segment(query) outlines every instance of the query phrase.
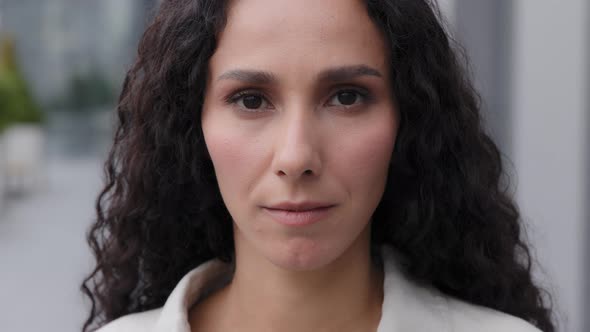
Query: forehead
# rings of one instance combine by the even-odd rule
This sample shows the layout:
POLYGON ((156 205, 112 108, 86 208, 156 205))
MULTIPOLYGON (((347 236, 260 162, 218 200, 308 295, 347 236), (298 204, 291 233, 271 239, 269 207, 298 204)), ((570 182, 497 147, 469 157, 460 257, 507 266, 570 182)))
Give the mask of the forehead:
POLYGON ((217 49, 211 60, 211 69, 213 73, 235 67, 246 68, 274 69, 285 72, 289 68, 294 74, 337 65, 353 65, 364 64, 384 70, 386 63, 386 47, 380 31, 369 17, 363 0, 233 0, 229 8, 226 26, 219 36, 217 49))

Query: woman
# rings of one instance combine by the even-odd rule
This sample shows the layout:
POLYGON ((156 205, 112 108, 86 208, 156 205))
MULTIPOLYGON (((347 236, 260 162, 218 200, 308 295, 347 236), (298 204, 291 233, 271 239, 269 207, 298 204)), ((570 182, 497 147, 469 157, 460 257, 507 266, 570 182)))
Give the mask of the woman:
POLYGON ((544 292, 531 281, 531 259, 521 234, 517 207, 504 188, 500 153, 481 126, 476 95, 468 81, 430 2, 415 0, 298 0, 244 0, 227 2, 215 0, 166 0, 141 40, 137 61, 127 75, 118 108, 119 121, 114 145, 106 166, 107 183, 97 202, 98 217, 88 236, 98 263, 82 287, 94 305, 83 331, 106 325, 99 331, 379 331, 554 331, 544 292))

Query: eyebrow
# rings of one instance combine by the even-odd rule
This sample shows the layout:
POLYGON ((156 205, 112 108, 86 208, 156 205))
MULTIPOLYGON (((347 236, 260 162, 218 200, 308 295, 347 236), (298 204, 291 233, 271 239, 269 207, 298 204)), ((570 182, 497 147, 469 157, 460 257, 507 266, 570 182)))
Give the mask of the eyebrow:
MULTIPOLYGON (((366 65, 354 65, 350 66, 341 66, 324 70, 317 75, 320 82, 339 82, 353 79, 358 77, 369 76, 383 78, 383 76, 378 70, 366 65)), ((219 76, 218 80, 235 80, 250 84, 263 85, 268 85, 278 83, 278 78, 271 72, 252 70, 236 69, 235 70, 231 70, 219 76)))

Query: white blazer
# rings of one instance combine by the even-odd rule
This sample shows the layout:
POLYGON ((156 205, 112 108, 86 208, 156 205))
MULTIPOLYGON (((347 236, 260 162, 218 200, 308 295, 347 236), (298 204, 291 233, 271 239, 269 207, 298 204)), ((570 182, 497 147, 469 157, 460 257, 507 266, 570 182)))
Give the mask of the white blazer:
MULTIPOLYGON (((421 286, 406 278, 397 265, 394 252, 387 245, 382 248, 382 256, 384 260, 384 297, 382 307, 382 313, 377 332, 541 332, 537 328, 522 319, 488 308, 468 303, 441 293, 433 288, 421 286)), ((184 276, 171 293, 163 307, 139 313, 130 314, 117 319, 100 328, 97 332, 191 332, 187 314, 191 306, 214 290, 229 282, 232 267, 217 260, 212 260, 197 267, 184 276)))

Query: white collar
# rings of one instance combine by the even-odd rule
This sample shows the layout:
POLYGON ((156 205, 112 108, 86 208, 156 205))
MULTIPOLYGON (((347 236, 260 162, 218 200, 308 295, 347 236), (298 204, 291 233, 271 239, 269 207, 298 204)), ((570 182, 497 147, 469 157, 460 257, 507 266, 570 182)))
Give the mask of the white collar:
MULTIPOLYGON (((382 315, 377 332, 402 331, 450 331, 450 325, 446 297, 437 291, 429 287, 422 287, 407 279, 401 271, 394 250, 388 246, 383 246, 381 252, 384 264, 384 295, 382 307, 382 315)), ((174 289, 160 312, 153 332, 191 332, 188 320, 188 312, 190 307, 203 296, 207 295, 211 288, 218 288, 229 282, 232 271, 231 266, 218 260, 212 260, 198 266, 183 277, 174 289)))

